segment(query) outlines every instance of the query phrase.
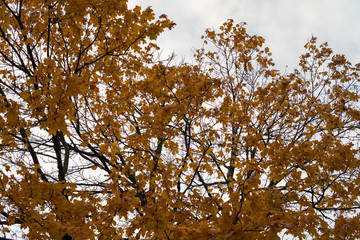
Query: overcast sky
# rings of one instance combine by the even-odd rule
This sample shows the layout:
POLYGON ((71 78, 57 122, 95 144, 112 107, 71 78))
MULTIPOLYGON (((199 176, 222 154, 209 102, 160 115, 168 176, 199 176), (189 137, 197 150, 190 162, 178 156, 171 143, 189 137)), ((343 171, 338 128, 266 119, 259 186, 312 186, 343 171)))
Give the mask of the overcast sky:
POLYGON ((279 70, 284 70, 287 64, 291 69, 297 65, 299 56, 304 51, 303 46, 312 35, 318 37, 318 42, 328 42, 330 47, 337 53, 343 53, 353 63, 360 62, 360 0, 355 0, 129 0, 130 5, 137 4, 143 6, 151 6, 157 15, 164 13, 177 24, 175 28, 162 34, 158 40, 165 56, 173 52, 191 62, 192 54, 191 48, 200 48, 202 44, 201 38, 206 28, 217 28, 228 19, 231 18, 238 23, 243 21, 247 22, 247 29, 249 33, 263 36, 266 40, 266 44, 271 50, 279 70))

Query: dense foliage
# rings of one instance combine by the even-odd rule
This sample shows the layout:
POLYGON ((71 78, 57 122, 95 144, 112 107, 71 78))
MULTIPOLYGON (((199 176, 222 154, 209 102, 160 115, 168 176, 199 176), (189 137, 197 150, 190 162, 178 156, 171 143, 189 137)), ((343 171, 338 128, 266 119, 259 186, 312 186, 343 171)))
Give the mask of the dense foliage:
POLYGON ((359 83, 360 65, 353 65, 342 55, 333 54, 327 43, 319 45, 314 37, 305 45, 306 53, 301 56, 298 68, 291 73, 283 74, 276 70, 269 50, 260 36, 247 34, 245 25, 228 20, 217 31, 209 29, 204 36, 204 48, 196 50, 194 63, 174 63, 170 61, 156 61, 158 47, 153 42, 162 31, 175 25, 163 14, 156 19, 152 9, 128 8, 126 0, 2 0, 0 4, 0 162, 1 230, 7 237, 18 225, 29 239, 277 239, 284 234, 298 238, 341 239, 360 238, 360 217, 357 210, 360 206, 359 129, 359 83))

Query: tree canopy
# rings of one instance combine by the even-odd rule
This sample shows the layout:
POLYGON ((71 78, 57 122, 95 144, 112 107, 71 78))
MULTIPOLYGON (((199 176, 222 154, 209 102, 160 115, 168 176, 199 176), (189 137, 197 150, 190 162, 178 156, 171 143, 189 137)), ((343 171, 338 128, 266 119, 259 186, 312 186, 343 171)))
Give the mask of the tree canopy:
POLYGON ((247 33, 245 24, 228 20, 218 30, 208 29, 203 37, 203 48, 196 50, 193 63, 159 60, 157 56, 159 48, 154 42, 160 33, 175 26, 164 14, 156 17, 151 8, 129 8, 126 0, 1 0, 0 7, 0 216, 2 235, 9 237, 14 228, 21 229, 28 239, 279 239, 284 234, 301 239, 349 239, 360 238, 360 194, 359 133, 360 125, 359 84, 360 64, 353 65, 342 55, 333 53, 326 43, 318 44, 314 36, 306 44, 297 68, 288 74, 276 70, 269 48, 264 45, 265 38, 247 33))

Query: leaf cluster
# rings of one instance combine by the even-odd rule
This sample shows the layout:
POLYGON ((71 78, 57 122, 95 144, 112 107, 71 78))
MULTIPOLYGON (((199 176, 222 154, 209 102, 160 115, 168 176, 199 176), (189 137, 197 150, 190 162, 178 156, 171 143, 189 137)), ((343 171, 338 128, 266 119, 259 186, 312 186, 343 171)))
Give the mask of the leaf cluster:
POLYGON ((297 69, 287 75, 277 71, 264 37, 247 34, 245 23, 237 24, 228 19, 218 30, 208 29, 203 37, 204 47, 195 51, 195 63, 160 61, 155 57, 158 49, 154 41, 161 32, 175 26, 164 14, 156 18, 151 8, 128 8, 126 1, 35 0, 31 1, 3 0, 0 4, 0 137, 0 220, 4 235, 17 224, 29 239, 280 239, 281 233, 304 239, 310 236, 315 239, 359 239, 360 178, 359 163, 359 83, 360 65, 353 65, 342 55, 334 54, 326 43, 319 45, 313 36, 306 45, 297 69))

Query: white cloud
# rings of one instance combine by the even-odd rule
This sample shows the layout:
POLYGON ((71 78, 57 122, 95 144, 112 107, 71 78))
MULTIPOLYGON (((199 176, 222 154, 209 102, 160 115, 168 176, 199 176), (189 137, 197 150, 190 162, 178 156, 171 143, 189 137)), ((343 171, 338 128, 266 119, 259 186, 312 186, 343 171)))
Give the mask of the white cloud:
POLYGON ((206 28, 217 27, 229 18, 233 18, 237 22, 246 21, 248 25, 247 29, 252 34, 256 34, 265 37, 266 43, 273 52, 274 59, 279 65, 281 71, 285 66, 296 67, 300 53, 304 52, 303 47, 306 42, 312 35, 317 36, 320 42, 328 41, 330 46, 338 53, 344 53, 353 62, 360 62, 360 27, 358 27, 360 16, 357 11, 360 7, 360 1, 354 0, 231 0, 155 0, 143 1, 137 0, 142 6, 151 5, 155 12, 159 14, 164 13, 177 23, 176 29, 164 33, 159 39, 159 44, 164 50, 164 55, 169 54, 174 50, 176 54, 184 56, 191 60, 191 47, 201 47, 202 42, 200 38, 206 28))

